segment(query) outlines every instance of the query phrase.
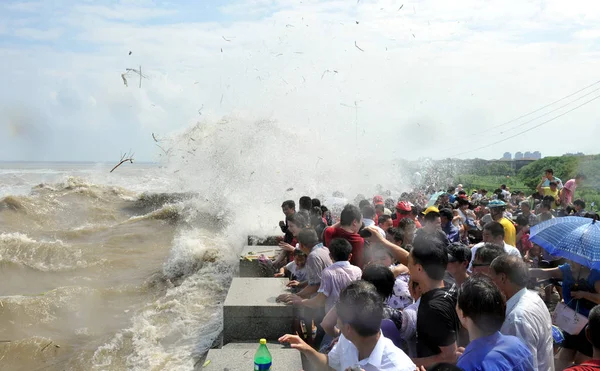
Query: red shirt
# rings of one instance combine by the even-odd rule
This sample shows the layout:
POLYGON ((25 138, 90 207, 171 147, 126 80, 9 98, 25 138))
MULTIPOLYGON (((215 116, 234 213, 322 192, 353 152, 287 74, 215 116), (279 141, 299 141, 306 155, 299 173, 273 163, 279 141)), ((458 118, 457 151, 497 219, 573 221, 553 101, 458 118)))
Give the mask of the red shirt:
POLYGON ((596 371, 600 370, 600 360, 588 360, 579 365, 573 366, 566 369, 564 370, 567 371, 596 371))
POLYGON ((348 241, 352 246, 352 257, 350 263, 357 266, 362 269, 364 262, 363 258, 364 240, 359 234, 346 231, 340 227, 335 228, 333 227, 327 227, 324 232, 324 245, 328 247, 332 239, 338 238, 342 238, 348 241))
POLYGON ((397 228, 401 219, 412 217, 411 216, 410 214, 404 215, 402 215, 397 212, 396 214, 397 218, 393 220, 393 227, 397 228))

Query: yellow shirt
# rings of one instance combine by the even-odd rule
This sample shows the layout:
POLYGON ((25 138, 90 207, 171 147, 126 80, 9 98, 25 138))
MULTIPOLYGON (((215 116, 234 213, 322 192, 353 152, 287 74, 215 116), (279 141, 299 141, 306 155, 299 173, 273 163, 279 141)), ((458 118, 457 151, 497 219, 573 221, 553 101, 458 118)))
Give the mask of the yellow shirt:
POLYGON ((557 199, 560 204, 559 197, 559 192, 557 188, 555 191, 552 191, 550 187, 542 187, 544 197, 545 196, 552 196, 555 200, 555 201, 552 205, 552 209, 555 209, 557 206, 557 199))
POLYGON ((516 246, 516 229, 514 225, 511 221, 504 217, 498 222, 503 226, 504 230, 504 241, 505 243, 514 247, 516 246))

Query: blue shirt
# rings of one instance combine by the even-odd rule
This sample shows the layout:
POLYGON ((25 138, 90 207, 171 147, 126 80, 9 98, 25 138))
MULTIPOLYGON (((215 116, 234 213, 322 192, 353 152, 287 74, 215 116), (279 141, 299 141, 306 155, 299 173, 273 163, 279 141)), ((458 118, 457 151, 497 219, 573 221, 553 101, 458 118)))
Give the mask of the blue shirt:
POLYGON ((449 223, 441 229, 447 234, 448 239, 451 243, 460 242, 460 230, 451 222, 447 222, 449 223))
POLYGON ((457 366, 465 371, 534 371, 533 360, 533 356, 527 347, 517 337, 513 336, 502 335, 499 331, 489 336, 476 339, 471 342, 466 348, 462 356, 458 359, 457 366))
POLYGON ((587 277, 588 278, 582 278, 578 280, 573 276, 569 263, 565 263, 565 264, 558 266, 562 274, 562 290, 564 301, 570 308, 587 317, 588 317, 591 309, 595 304, 589 301, 582 299, 577 299, 573 300, 571 293, 571 289, 576 282, 581 286, 587 286, 587 290, 583 287, 582 287, 583 291, 595 292, 595 282, 600 280, 600 271, 598 270, 592 269, 587 277))

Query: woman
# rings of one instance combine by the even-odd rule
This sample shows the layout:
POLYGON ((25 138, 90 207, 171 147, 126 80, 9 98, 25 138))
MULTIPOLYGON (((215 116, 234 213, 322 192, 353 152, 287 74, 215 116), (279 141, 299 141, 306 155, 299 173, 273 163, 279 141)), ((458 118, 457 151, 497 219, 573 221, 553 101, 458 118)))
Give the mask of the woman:
POLYGON ((373 247, 371 253, 371 258, 368 265, 382 265, 388 267, 392 272, 395 279, 394 285, 392 293, 386 301, 386 304, 395 309, 403 309, 414 302, 410 294, 408 284, 410 277, 408 273, 408 269, 405 265, 401 264, 394 265, 392 257, 390 253, 387 249, 379 247, 373 247))
POLYGON ((290 262, 294 260, 294 251, 298 248, 296 238, 301 230, 308 227, 308 222, 302 214, 296 213, 287 218, 288 227, 288 231, 290 231, 294 237, 291 244, 280 242, 279 246, 281 250, 277 257, 272 261, 265 258, 262 254, 259 258, 259 263, 265 271, 266 277, 271 277, 283 267, 290 262))
MULTIPOLYGON (((600 271, 589 268, 575 262, 567 260, 566 263, 555 268, 540 269, 536 268, 530 269, 531 278, 546 279, 554 278, 562 281, 562 290, 564 301, 570 308, 587 317, 592 307, 597 304, 600 304, 600 271)), ((555 369, 559 370, 571 366, 574 361, 576 365, 591 358, 593 354, 593 350, 591 344, 586 340, 585 328, 577 335, 572 335, 564 333, 565 340, 562 348, 558 355, 555 369)))

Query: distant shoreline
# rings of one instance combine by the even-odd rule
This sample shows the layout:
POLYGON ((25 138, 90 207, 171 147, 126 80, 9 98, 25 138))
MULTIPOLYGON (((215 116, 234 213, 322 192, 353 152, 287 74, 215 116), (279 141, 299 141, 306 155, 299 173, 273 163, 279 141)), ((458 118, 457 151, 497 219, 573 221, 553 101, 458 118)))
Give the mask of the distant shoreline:
MULTIPOLYGON (((108 165, 116 163, 115 161, 10 161, 0 160, 0 164, 21 164, 19 163, 28 164, 106 164, 108 165)), ((135 161, 134 159, 134 163, 141 164, 159 165, 159 162, 141 161, 135 161)))

